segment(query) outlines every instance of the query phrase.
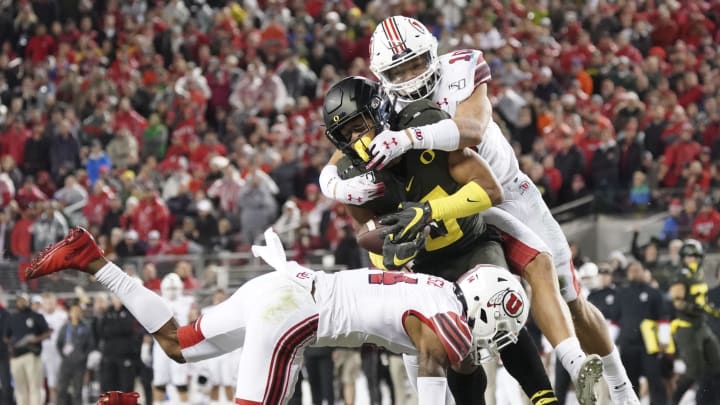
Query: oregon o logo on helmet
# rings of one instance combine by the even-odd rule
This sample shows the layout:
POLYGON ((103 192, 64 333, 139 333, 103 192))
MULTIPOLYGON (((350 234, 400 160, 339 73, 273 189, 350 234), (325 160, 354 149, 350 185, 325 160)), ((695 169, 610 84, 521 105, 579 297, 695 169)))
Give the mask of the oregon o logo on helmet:
POLYGON ((506 313, 511 317, 515 318, 521 315, 523 311, 524 305, 523 299, 519 294, 512 290, 507 290, 503 297, 503 307, 506 313))

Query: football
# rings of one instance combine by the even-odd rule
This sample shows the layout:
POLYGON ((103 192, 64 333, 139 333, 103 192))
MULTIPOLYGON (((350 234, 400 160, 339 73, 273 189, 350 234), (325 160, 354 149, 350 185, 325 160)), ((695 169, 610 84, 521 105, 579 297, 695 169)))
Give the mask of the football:
POLYGON ((358 244, 363 248, 371 252, 382 255, 384 238, 383 239, 382 233, 387 226, 378 224, 376 219, 372 219, 368 221, 358 230, 357 235, 358 244))

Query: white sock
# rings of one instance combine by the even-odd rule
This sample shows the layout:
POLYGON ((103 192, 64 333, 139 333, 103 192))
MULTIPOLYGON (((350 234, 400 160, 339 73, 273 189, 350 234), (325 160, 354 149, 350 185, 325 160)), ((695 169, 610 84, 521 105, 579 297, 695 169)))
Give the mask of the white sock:
POLYGON ((586 357, 586 355, 581 348, 579 341, 576 337, 571 337, 561 342, 554 348, 558 358, 571 377, 572 381, 576 381, 580 371, 580 369, 586 357))
POLYGON ((603 363, 603 375, 607 383, 611 393, 622 390, 626 387, 631 387, 626 371, 623 365, 618 351, 616 347, 614 347, 611 353, 601 358, 603 363))
POLYGON ((156 332, 173 317, 173 312, 165 300, 154 292, 146 288, 137 280, 130 277, 112 262, 109 262, 94 275, 98 282, 111 291, 116 294, 126 307, 143 327, 150 333, 156 332))

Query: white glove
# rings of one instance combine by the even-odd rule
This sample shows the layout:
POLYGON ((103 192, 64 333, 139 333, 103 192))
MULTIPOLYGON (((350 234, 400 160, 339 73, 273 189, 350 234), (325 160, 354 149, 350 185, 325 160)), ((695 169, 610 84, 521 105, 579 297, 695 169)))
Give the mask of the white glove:
POLYGON ((380 170, 396 158, 402 155, 413 147, 412 141, 405 130, 399 131, 385 130, 375 136, 368 148, 370 154, 373 159, 366 165, 367 169, 371 169, 380 170))
POLYGON ((365 174, 350 178, 342 181, 339 177, 329 186, 330 190, 334 190, 330 197, 337 201, 347 204, 356 205, 361 205, 369 201, 383 196, 385 186, 383 182, 374 183, 374 175, 371 173, 365 173, 365 174))

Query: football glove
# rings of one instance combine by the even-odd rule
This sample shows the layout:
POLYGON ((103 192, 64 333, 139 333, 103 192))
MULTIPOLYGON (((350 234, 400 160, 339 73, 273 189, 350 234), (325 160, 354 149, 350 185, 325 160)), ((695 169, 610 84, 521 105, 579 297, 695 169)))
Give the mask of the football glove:
POLYGON ((425 227, 432 222, 432 211, 428 203, 404 202, 399 205, 399 211, 391 214, 386 214, 379 219, 379 224, 389 226, 384 232, 382 236, 392 235, 392 243, 402 243, 414 240, 417 234, 422 233, 425 227))
POLYGON ((383 266, 388 270, 399 270, 406 266, 409 262, 415 258, 420 250, 424 248, 425 244, 425 232, 420 232, 414 239, 408 242, 396 243, 393 239, 392 235, 387 235, 384 240, 383 249, 383 266))
POLYGON ((335 200, 345 204, 356 205, 361 205, 369 201, 383 196, 385 187, 384 182, 375 183, 372 173, 368 173, 342 180, 338 177, 330 187, 334 191, 331 197, 335 200))
POLYGON ((372 159, 367 165, 367 169, 382 170, 386 165, 412 148, 413 145, 405 130, 397 131, 385 130, 374 137, 368 148, 372 159))

